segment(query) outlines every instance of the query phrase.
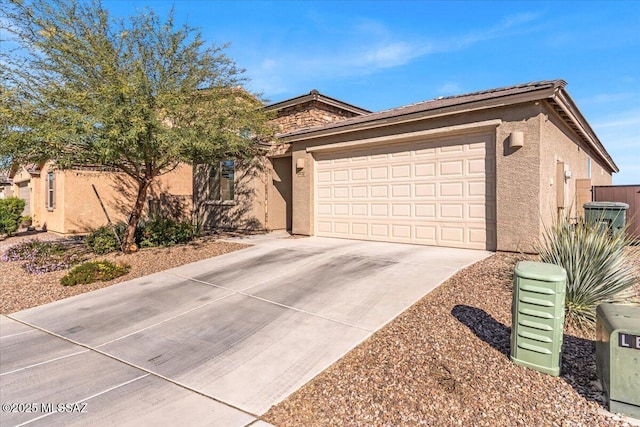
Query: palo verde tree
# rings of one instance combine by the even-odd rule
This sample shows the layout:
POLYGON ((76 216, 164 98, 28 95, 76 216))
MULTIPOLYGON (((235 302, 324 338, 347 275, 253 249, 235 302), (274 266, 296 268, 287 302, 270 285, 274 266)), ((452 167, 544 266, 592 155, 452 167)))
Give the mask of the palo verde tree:
POLYGON ((98 0, 0 0, 0 34, 3 38, 0 49, 0 155, 21 163, 50 160, 62 169, 78 165, 100 165, 115 169, 129 176, 136 183, 137 191, 123 245, 125 252, 132 249, 136 228, 142 215, 148 191, 154 179, 173 170, 181 163, 211 163, 226 157, 241 158, 254 155, 257 135, 266 140, 272 133, 260 100, 241 87, 246 81, 241 70, 224 52, 225 46, 206 45, 198 29, 187 26, 176 26, 172 12, 165 20, 149 9, 127 19, 114 19, 98 0))

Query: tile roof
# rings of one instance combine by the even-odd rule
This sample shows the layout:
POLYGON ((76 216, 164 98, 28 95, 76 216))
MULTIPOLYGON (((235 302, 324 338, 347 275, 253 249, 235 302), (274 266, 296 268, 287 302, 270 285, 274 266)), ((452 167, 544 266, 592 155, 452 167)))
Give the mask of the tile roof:
POLYGON ((325 95, 321 93, 318 90, 314 89, 307 94, 270 104, 264 107, 267 110, 280 110, 284 108, 312 101, 318 101, 360 115, 365 115, 371 113, 371 111, 362 108, 325 95))
POLYGON ((459 95, 438 98, 355 117, 345 120, 324 125, 299 129, 277 136, 289 142, 331 134, 358 130, 370 127, 382 126, 405 120, 421 119, 438 114, 457 114, 468 109, 481 109, 514 104, 533 99, 537 100, 548 99, 551 106, 567 124, 587 145, 592 147, 611 168, 616 173, 619 169, 591 127, 565 89, 567 84, 564 80, 556 79, 528 83, 480 91, 459 95))
POLYGON ((419 102, 399 107, 372 113, 342 121, 320 126, 310 127, 296 130, 279 136, 285 137, 303 134, 313 131, 344 127, 359 123, 364 123, 407 115, 450 107, 455 107, 470 103, 515 95, 524 94, 545 89, 550 89, 563 88, 566 84, 565 80, 558 79, 556 80, 550 80, 534 82, 499 88, 474 92, 460 95, 441 97, 431 100, 419 102))

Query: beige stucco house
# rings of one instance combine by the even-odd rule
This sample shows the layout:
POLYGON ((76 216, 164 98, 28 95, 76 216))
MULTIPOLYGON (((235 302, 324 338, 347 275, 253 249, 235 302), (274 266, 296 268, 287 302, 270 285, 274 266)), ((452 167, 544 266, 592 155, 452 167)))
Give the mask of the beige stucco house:
MULTIPOLYGON (((196 219, 206 229, 278 230, 282 229, 291 230, 293 214, 291 146, 285 143, 278 143, 265 148, 265 156, 254 160, 250 163, 230 160, 219 165, 198 165, 194 172, 194 206, 196 219)), ((372 112, 321 94, 315 89, 308 94, 269 105, 264 108, 274 116, 272 121, 280 135, 300 129, 323 125, 368 114, 372 112)))
MULTIPOLYGON (((13 183, 13 194, 25 200, 24 216, 30 216, 35 227, 62 234, 86 233, 108 223, 107 214, 113 223, 127 220, 135 197, 135 188, 131 179, 121 172, 115 172, 95 167, 77 167, 66 170, 56 169, 50 162, 22 166, 10 173, 13 183)), ((182 165, 173 171, 158 178, 151 188, 149 198, 150 205, 170 210, 176 215, 183 213, 189 217, 192 209, 192 166, 182 165)))
POLYGON ((591 185, 608 185, 618 168, 565 89, 564 80, 531 83, 436 99, 389 110, 373 113, 315 92, 265 107, 277 112, 276 123, 281 127, 277 142, 263 158, 250 165, 228 161, 197 171, 194 196, 196 214, 206 226, 252 229, 287 229, 296 234, 491 250, 528 251, 543 229, 559 215, 578 216, 583 202, 590 200, 591 185))
POLYGON ((0 199, 11 197, 13 196, 13 184, 7 173, 0 173, 0 199))

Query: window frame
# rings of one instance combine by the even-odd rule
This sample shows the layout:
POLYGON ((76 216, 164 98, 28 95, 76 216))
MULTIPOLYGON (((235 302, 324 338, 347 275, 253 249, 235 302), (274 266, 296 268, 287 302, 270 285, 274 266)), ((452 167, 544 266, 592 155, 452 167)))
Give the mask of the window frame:
POLYGON ((54 172, 49 171, 47 175, 47 185, 46 189, 47 205, 47 209, 52 212, 55 208, 55 176, 54 172))
POLYGON ((216 204, 235 204, 236 200, 235 181, 236 167, 236 163, 235 159, 226 159, 219 161, 216 165, 212 165, 212 169, 209 176, 210 181, 209 185, 211 190, 210 195, 211 199, 209 201, 216 204))

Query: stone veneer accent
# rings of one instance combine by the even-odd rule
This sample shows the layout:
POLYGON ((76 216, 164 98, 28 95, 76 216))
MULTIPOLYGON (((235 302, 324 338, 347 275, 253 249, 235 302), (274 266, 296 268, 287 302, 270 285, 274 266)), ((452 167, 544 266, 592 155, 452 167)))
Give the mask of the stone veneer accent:
POLYGON ((344 120, 359 115, 354 113, 313 100, 312 101, 296 105, 279 110, 277 117, 273 121, 278 127, 279 133, 285 133, 304 128, 323 125, 327 123, 344 120))

